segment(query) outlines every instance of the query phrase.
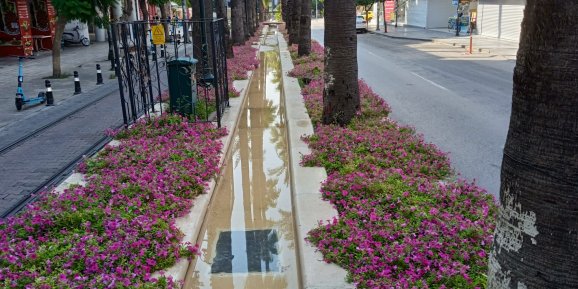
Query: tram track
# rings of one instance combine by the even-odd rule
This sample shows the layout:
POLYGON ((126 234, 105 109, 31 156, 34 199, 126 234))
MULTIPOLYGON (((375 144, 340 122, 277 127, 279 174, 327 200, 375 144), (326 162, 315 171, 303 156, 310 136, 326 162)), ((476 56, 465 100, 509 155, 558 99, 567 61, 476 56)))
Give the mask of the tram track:
POLYGON ((96 98, 92 101, 87 103, 76 109, 67 113, 59 118, 44 125, 34 130, 30 133, 21 137, 14 141, 0 148, 0 155, 1 155, 31 138, 37 135, 43 131, 82 111, 102 100, 110 94, 107 94, 96 98))
POLYGON ((17 197, 5 203, 0 215, 2 219, 15 215, 25 209, 27 205, 37 200, 67 178, 84 158, 94 155, 100 150, 111 140, 110 136, 104 134, 105 129, 115 129, 122 126, 122 115, 110 108, 117 100, 118 95, 112 92, 99 97, 59 117, 6 145, 0 149, 0 159, 7 160, 4 167, 16 166, 17 173, 13 176, 4 172, 0 178, 0 184, 9 184, 2 189, 17 197), (40 152, 36 152, 26 160, 34 165, 18 167, 21 162, 14 161, 24 153, 30 152, 30 147, 35 148, 41 147, 40 152), (108 113, 103 119, 98 119, 103 112, 108 113), (84 126, 91 126, 84 131, 83 131, 84 126), (56 143, 56 147, 47 147, 56 143), (70 147, 72 142, 79 142, 70 147), (43 153, 42 148, 47 148, 43 153), (24 175, 24 178, 17 175, 24 175))
POLYGON ((16 214, 23 210, 26 206, 41 197, 43 192, 52 187, 57 185, 67 178, 81 161, 87 156, 92 156, 105 146, 112 138, 108 136, 104 136, 99 141, 89 148, 76 158, 68 163, 68 164, 51 177, 36 188, 27 195, 24 196, 0 216, 3 219, 16 214))

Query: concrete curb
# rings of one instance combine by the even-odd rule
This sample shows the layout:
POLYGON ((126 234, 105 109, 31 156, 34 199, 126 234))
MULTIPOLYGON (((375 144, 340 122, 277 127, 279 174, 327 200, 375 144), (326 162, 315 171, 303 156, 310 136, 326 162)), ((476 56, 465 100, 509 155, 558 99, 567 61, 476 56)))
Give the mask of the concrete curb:
POLYGON ((435 40, 434 39, 422 38, 411 37, 399 36, 395 36, 382 33, 368 30, 367 33, 378 35, 389 38, 396 39, 402 39, 419 41, 430 42, 435 42, 435 40))
POLYGON ((316 227, 319 221, 331 219, 337 215, 337 211, 327 202, 322 200, 320 191, 321 187, 321 182, 327 178, 326 169, 318 167, 304 167, 300 166, 301 156, 310 153, 308 146, 300 139, 304 135, 310 135, 314 133, 312 124, 301 95, 301 89, 296 78, 289 77, 288 73, 294 66, 285 40, 282 34, 277 34, 280 54, 284 97, 287 117, 287 127, 292 198, 296 235, 296 245, 298 256, 302 289, 320 289, 355 288, 345 281, 347 273, 344 269, 334 264, 325 263, 321 254, 315 248, 305 241, 308 231, 316 227))
MULTIPOLYGON (((428 42, 440 43, 450 45, 456 47, 458 46, 462 48, 467 49, 469 45, 462 44, 458 42, 452 41, 448 41, 439 39, 421 38, 414 37, 398 36, 389 35, 384 33, 373 31, 368 31, 368 33, 394 39, 401 39, 428 42)), ((491 49, 487 48, 479 48, 474 50, 478 51, 479 53, 483 53, 492 54, 491 49)))

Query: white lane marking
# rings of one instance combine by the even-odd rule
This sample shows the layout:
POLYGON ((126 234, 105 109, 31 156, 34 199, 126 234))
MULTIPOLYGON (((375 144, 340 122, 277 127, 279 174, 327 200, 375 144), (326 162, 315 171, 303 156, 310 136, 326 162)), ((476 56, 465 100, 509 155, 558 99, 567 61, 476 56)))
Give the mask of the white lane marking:
POLYGON ((418 74, 414 72, 410 72, 414 75, 431 84, 439 88, 444 90, 449 91, 448 89, 443 86, 440 85, 430 80, 425 78, 418 74))
POLYGON ((366 49, 367 51, 366 50, 367 53, 379 58, 383 58, 382 57, 366 49))

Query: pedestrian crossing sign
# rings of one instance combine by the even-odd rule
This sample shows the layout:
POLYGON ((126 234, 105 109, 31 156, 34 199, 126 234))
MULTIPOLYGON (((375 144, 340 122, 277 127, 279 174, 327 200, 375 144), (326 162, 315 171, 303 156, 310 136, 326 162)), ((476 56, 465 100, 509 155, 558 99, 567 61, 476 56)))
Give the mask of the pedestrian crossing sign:
POLYGON ((165 44, 165 37, 164 28, 162 24, 157 24, 159 25, 153 25, 151 31, 152 29, 152 40, 153 44, 158 45, 165 44))

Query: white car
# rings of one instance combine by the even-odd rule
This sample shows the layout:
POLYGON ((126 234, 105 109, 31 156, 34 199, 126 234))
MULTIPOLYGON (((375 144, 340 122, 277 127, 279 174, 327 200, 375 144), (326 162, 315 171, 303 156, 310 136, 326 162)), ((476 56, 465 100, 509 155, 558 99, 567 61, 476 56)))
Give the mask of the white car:
POLYGON ((363 33, 367 32, 367 29, 366 22, 363 16, 359 15, 357 16, 356 17, 356 30, 359 32, 363 32, 363 33))

